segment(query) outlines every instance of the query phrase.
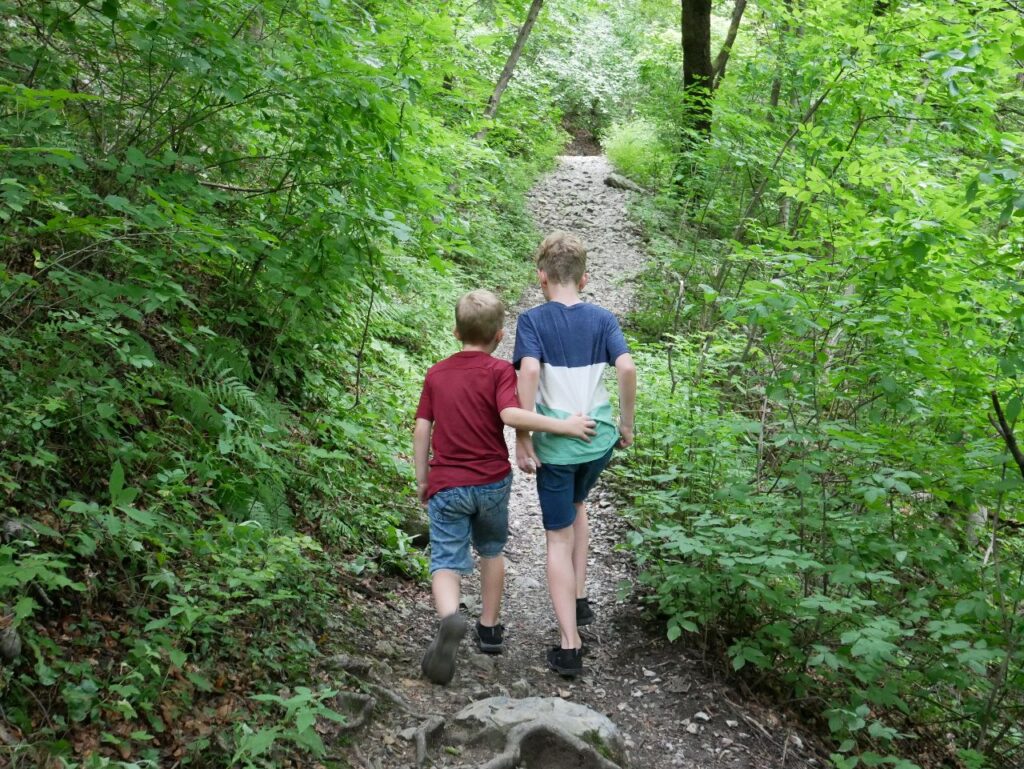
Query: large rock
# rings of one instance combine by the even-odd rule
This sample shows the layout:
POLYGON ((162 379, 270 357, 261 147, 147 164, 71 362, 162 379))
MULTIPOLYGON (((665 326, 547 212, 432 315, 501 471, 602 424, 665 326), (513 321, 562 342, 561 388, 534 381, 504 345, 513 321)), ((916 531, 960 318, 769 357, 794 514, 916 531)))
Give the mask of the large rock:
POLYGON ((628 178, 616 173, 611 173, 604 180, 605 185, 615 188, 637 192, 644 192, 643 188, 628 178))
POLYGON ((455 715, 451 737, 457 741, 485 744, 497 749, 504 747, 509 733, 521 725, 539 723, 571 735, 594 747, 599 754, 609 757, 620 766, 626 766, 626 756, 623 738, 615 725, 604 715, 590 708, 555 697, 530 697, 519 699, 504 697, 493 697, 472 703, 455 715))

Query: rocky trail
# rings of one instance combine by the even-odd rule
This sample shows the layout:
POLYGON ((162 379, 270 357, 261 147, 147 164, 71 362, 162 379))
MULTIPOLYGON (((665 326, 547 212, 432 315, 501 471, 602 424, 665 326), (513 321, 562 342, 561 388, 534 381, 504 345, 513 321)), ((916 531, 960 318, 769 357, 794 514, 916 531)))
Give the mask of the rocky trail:
MULTIPOLYGON (((557 628, 545 585, 545 544, 533 479, 516 471, 511 501, 506 590, 501 620, 506 627, 506 652, 498 657, 478 653, 469 633, 460 646, 455 679, 443 688, 420 677, 420 659, 436 625, 428 587, 400 580, 361 586, 333 623, 350 654, 332 659, 322 672, 349 689, 357 682, 367 694, 350 702, 355 714, 347 736, 335 742, 335 756, 352 766, 373 769, 416 767, 510 769, 515 766, 676 769, 822 767, 827 764, 813 739, 790 724, 786 716, 741 694, 682 640, 668 643, 663 624, 646 617, 634 598, 635 570, 628 554, 616 549, 628 530, 610 491, 599 486, 591 498, 592 541, 588 588, 598 621, 580 631, 591 649, 581 678, 569 681, 546 669, 544 652, 557 638, 557 628), (353 631, 353 619, 366 623, 353 631)), ((622 316, 630 308, 633 278, 645 262, 642 243, 626 212, 627 192, 604 183, 612 169, 604 156, 562 156, 557 169, 542 180, 531 193, 531 209, 541 231, 565 229, 579 234, 588 248, 590 280, 583 299, 597 302, 622 316)), ((499 356, 510 357, 517 312, 542 300, 538 288, 529 289, 511 316, 499 356)), ((464 604, 472 622, 479 613, 476 577, 463 580, 464 604)))

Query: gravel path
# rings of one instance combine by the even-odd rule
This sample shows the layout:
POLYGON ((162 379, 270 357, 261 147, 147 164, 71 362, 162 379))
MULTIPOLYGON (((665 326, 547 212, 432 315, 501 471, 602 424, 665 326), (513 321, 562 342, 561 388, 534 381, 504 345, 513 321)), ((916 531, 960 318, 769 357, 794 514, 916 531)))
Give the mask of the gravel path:
MULTIPOLYGON (((478 653, 468 636, 461 646, 456 677, 448 687, 433 686, 419 676, 420 657, 436 626, 428 590, 399 581, 372 610, 377 619, 354 644, 380 662, 379 678, 424 714, 452 715, 469 701, 492 695, 563 697, 607 714, 625 734, 633 768, 686 769, 825 766, 808 738, 787 725, 785 717, 748 699, 718 679, 712 668, 701 662, 699 653, 680 642, 667 643, 663 623, 647 619, 632 597, 636 571, 628 555, 616 549, 628 527, 615 511, 616 500, 600 485, 591 498, 592 541, 588 588, 598 621, 581 631, 593 652, 585 659, 585 675, 570 682, 545 669, 544 650, 558 640, 557 626, 546 589, 545 544, 533 479, 517 471, 512 490, 507 580, 502 619, 507 628, 507 652, 495 657, 478 653), (380 627, 402 628, 390 633, 380 627)), ((639 235, 625 214, 628 193, 603 184, 611 168, 604 156, 562 156, 556 170, 541 181, 530 194, 530 208, 542 232, 563 228, 579 235, 588 248, 589 284, 583 296, 623 316, 632 303, 632 280, 645 262, 639 235)), ((380 714, 355 745, 353 765, 386 768, 414 766, 414 748, 399 733, 417 725, 417 718, 400 710, 380 714)), ((443 739, 428 752, 428 766, 476 768, 490 756, 464 747, 444 747, 443 739)), ((509 319, 506 340, 496 354, 510 358, 517 312, 543 301, 538 288, 530 288, 509 319)), ((464 579, 464 601, 471 619, 479 614, 477 579, 464 579)))

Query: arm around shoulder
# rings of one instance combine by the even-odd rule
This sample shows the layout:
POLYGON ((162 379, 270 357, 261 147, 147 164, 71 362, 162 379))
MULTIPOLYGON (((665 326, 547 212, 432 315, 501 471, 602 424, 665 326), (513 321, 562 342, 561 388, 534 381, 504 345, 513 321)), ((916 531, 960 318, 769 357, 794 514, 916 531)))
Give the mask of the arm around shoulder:
POLYGON ((589 437, 596 434, 595 421, 583 415, 576 415, 563 419, 544 416, 525 409, 508 407, 500 411, 501 418, 505 425, 524 431, 536 431, 547 432, 579 438, 585 441, 589 441, 589 437))

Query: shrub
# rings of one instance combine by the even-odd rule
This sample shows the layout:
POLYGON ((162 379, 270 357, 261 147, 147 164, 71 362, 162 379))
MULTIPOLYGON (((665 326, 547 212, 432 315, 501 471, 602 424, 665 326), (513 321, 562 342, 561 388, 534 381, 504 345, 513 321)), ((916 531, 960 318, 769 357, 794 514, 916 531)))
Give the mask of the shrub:
POLYGON ((612 125, 602 143, 613 165, 625 175, 644 185, 651 186, 659 186, 664 183, 672 167, 672 159, 667 149, 659 137, 656 126, 652 122, 642 119, 636 119, 631 121, 612 125))

